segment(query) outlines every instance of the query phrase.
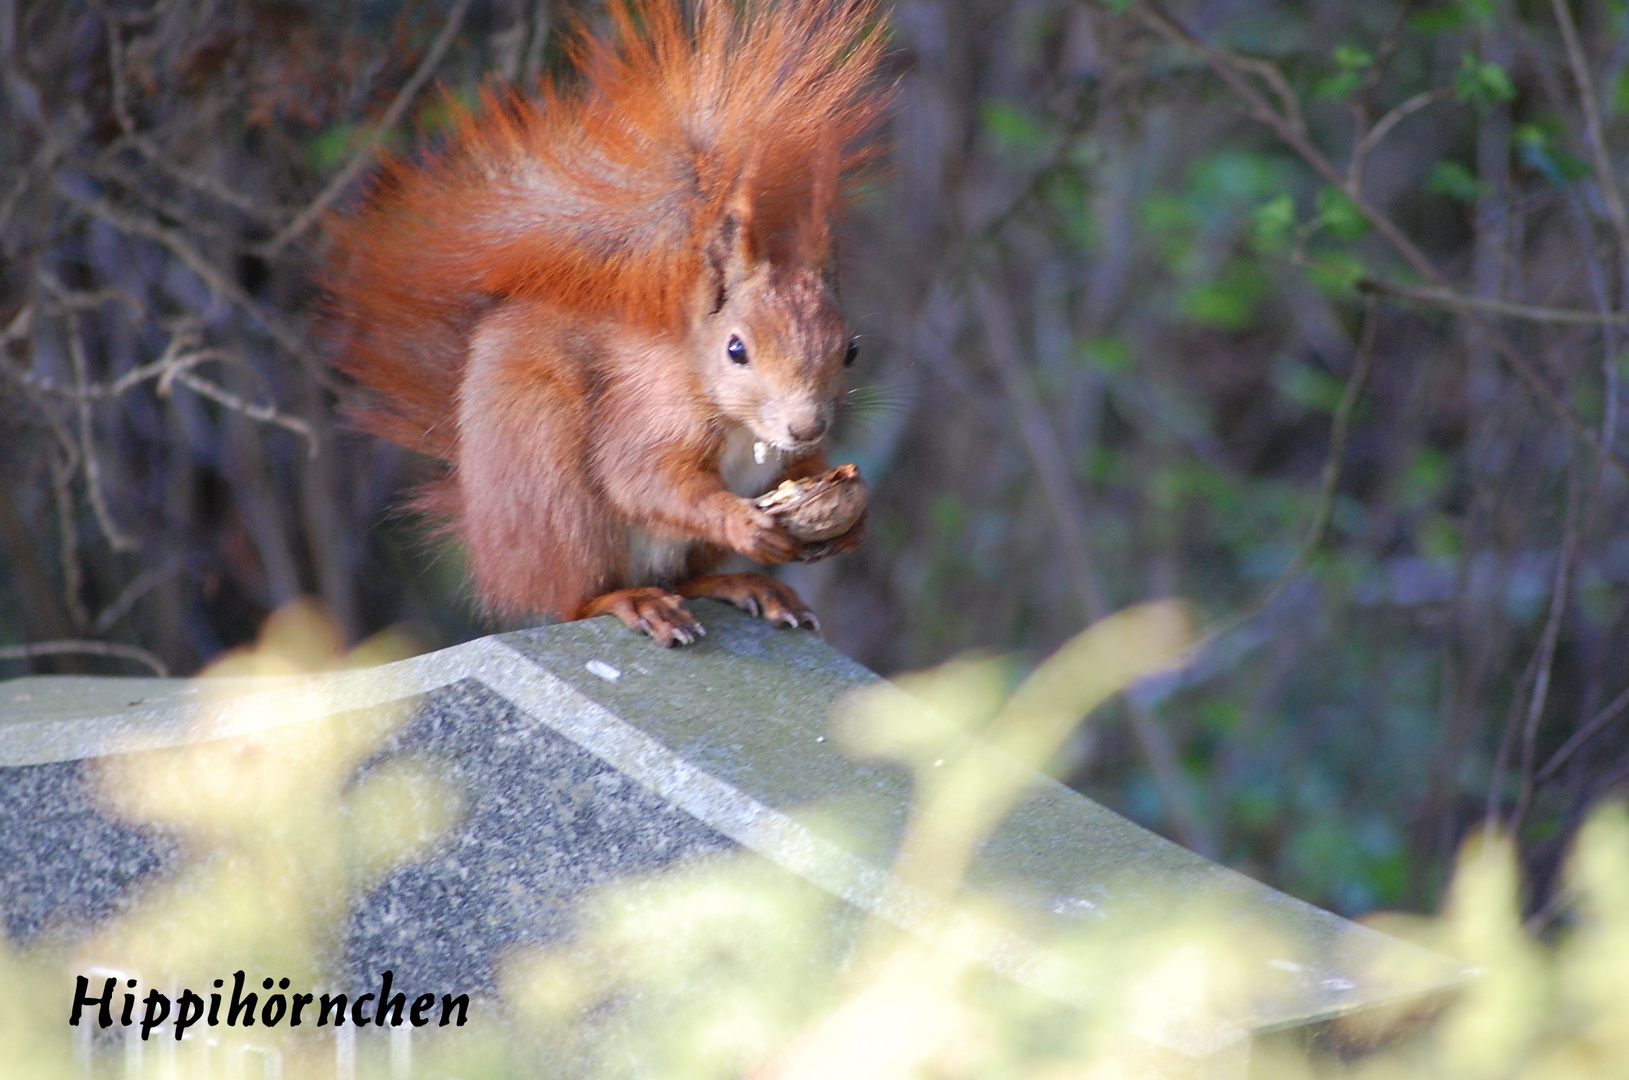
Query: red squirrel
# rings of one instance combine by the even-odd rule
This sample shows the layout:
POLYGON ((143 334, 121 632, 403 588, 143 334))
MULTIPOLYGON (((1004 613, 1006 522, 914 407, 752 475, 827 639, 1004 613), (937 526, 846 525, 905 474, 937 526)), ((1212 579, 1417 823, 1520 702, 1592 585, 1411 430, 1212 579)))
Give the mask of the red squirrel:
MULTIPOLYGON (((703 0, 689 12, 676 0, 627 0, 612 4, 607 38, 578 33, 569 55, 580 78, 569 89, 547 84, 534 96, 486 91, 478 108, 458 112, 444 148, 419 160, 392 159, 363 207, 333 224, 335 258, 327 280, 337 328, 337 366, 359 385, 365 400, 355 413, 363 429, 446 462, 446 470, 415 501, 465 543, 475 591, 488 613, 503 619, 539 615, 568 620, 610 613, 664 645, 689 644, 704 632, 683 598, 718 597, 781 625, 819 627, 813 612, 791 588, 760 573, 711 573, 733 551, 766 565, 798 559, 806 549, 751 500, 783 479, 817 475, 829 467, 821 440, 831 425, 856 348, 837 306, 830 226, 846 179, 867 158, 888 97, 877 77, 884 46, 874 0, 807 0, 769 5, 703 0)), ((851 550, 864 520, 831 548, 851 550)))

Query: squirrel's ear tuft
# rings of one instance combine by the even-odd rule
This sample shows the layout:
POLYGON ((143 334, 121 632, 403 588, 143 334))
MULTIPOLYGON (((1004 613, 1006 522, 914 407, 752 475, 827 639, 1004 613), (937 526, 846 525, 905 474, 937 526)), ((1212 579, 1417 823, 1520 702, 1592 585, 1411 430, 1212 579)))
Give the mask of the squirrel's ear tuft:
POLYGON ((803 265, 820 268, 829 277, 833 272, 832 219, 838 207, 838 179, 839 165, 836 146, 829 138, 822 143, 811 170, 808 208, 798 225, 796 239, 798 259, 803 265))
POLYGON ((730 197, 721 231, 720 240, 726 251, 726 259, 744 273, 749 272, 758 259, 759 255, 754 219, 754 207, 751 195, 744 185, 730 197))
POLYGON ((753 209, 750 197, 742 187, 728 201, 725 214, 716 234, 707 247, 708 262, 713 273, 715 288, 712 306, 713 314, 721 309, 729 295, 751 272, 759 257, 753 226, 753 209))

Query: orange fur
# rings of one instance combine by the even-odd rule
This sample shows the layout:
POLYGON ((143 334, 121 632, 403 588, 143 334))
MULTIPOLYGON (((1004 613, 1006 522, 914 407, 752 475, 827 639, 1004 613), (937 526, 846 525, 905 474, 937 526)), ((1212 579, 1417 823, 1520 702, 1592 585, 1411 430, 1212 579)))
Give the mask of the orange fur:
POLYGON ((449 463, 448 479, 421 498, 421 506, 446 517, 468 546, 476 590, 493 613, 574 618, 603 592, 677 582, 703 572, 731 549, 768 562, 796 557, 792 542, 742 497, 786 474, 824 465, 817 443, 840 393, 846 335, 832 295, 829 229, 847 176, 866 159, 886 102, 877 79, 883 44, 874 0, 817 0, 749 5, 705 0, 688 12, 677 0, 633 0, 612 6, 609 39, 578 35, 571 53, 580 81, 568 88, 546 86, 534 97, 486 92, 478 109, 459 114, 445 148, 420 161, 390 161, 366 207, 334 225, 335 259, 327 281, 336 315, 337 362, 366 395, 357 417, 366 430, 449 463), (778 472, 740 465, 740 449, 755 440, 780 448, 778 472))

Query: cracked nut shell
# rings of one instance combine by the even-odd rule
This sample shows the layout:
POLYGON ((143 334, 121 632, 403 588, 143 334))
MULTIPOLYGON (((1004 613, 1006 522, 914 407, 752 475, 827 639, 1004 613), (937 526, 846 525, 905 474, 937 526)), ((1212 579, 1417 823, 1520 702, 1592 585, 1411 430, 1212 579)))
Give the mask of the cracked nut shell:
POLYGON ((845 535, 859 520, 866 510, 868 489, 856 466, 851 463, 838 466, 819 476, 786 481, 754 501, 759 508, 769 512, 788 533, 806 543, 817 543, 845 535))

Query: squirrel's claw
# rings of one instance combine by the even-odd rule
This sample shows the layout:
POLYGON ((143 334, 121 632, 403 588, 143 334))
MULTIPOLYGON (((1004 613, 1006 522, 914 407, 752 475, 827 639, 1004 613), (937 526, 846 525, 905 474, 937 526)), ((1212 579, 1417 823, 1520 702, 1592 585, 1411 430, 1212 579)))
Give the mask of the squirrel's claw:
POLYGON ((630 629, 648 636, 664 647, 692 644, 707 632, 688 610, 681 596, 656 587, 636 587, 616 591, 597 597, 585 604, 578 617, 583 618, 605 614, 615 615, 630 629))
POLYGON ((734 573, 699 577, 679 586, 679 592, 686 597, 707 597, 722 600, 774 624, 790 628, 806 627, 819 632, 819 623, 815 614, 790 586, 758 573, 734 573))

